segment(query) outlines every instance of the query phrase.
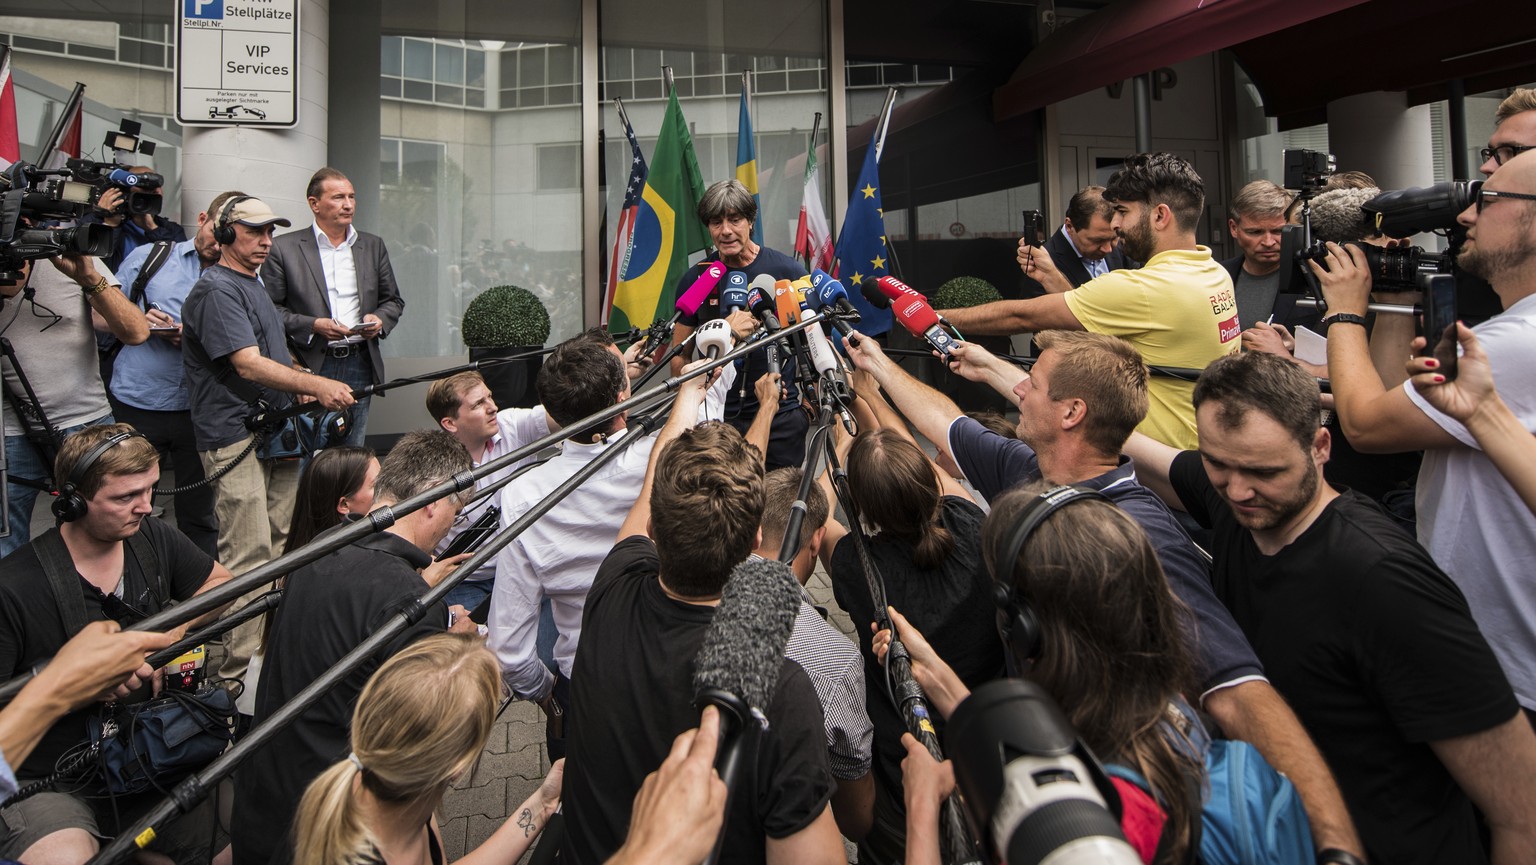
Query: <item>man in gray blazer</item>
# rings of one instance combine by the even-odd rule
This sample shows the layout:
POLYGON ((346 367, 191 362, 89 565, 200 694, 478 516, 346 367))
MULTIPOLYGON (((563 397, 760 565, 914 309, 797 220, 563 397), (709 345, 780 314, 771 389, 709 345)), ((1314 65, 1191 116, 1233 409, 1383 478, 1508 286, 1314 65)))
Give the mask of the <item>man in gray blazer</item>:
MULTIPOLYGON (((291 348, 307 367, 324 377, 343 381, 355 390, 384 381, 384 367, 378 341, 394 329, 405 307, 382 238, 353 228, 356 199, 353 186, 342 172, 327 166, 314 173, 307 188, 307 201, 314 215, 314 226, 277 237, 261 270, 261 280, 281 314, 291 348)), ((360 446, 364 443, 370 398, 362 397, 352 409, 353 428, 345 443, 360 446)))

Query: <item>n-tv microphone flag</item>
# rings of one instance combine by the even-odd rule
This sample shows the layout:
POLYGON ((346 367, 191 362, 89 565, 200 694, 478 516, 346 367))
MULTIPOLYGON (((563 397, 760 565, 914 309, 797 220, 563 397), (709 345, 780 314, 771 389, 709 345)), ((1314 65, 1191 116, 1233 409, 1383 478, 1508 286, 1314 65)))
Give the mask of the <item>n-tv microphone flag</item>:
POLYGON ((830 271, 832 267, 833 251, 830 229, 819 186, 818 167, 815 155, 816 144, 813 138, 808 149, 802 201, 796 231, 795 254, 808 262, 812 270, 830 271))
POLYGON ((740 102, 738 127, 735 178, 741 182, 752 195, 757 212, 757 217, 753 222, 751 235, 753 242, 761 245, 763 241, 762 225, 763 221, 761 198, 759 190, 755 142, 749 107, 748 75, 743 72, 743 85, 740 102))
POLYGON ((635 227, 642 194, 647 181, 647 165, 627 114, 621 111, 620 115, 623 122, 624 132, 631 149, 631 166, 622 206, 617 222, 615 240, 607 283, 608 293, 607 303, 604 308, 604 321, 605 325, 612 309, 619 284, 630 260, 634 239, 635 227))
POLYGON ((0 45, 0 162, 8 163, 3 168, 20 160, 20 146, 17 123, 16 104, 13 83, 11 79, 11 48, 7 45, 0 45))
POLYGON ((45 169, 51 170, 64 168, 68 159, 81 157, 81 149, 83 115, 82 111, 84 84, 78 82, 62 109, 59 120, 40 152, 37 162, 45 169))
POLYGON ((614 295, 609 317, 609 331, 616 334, 626 333, 633 327, 647 328, 659 318, 671 316, 678 282, 689 266, 689 254, 707 249, 711 240, 696 212, 704 186, 690 134, 674 89, 669 94, 668 103, 636 213, 629 260, 614 295))
MULTIPOLYGON (((837 275, 845 284, 862 287, 863 283, 889 274, 879 185, 877 149, 873 139, 867 148, 864 163, 848 206, 836 249, 837 275)), ((861 317, 859 331, 872 336, 887 332, 893 323, 890 309, 877 309, 864 299, 861 292, 850 292, 850 297, 861 317)))

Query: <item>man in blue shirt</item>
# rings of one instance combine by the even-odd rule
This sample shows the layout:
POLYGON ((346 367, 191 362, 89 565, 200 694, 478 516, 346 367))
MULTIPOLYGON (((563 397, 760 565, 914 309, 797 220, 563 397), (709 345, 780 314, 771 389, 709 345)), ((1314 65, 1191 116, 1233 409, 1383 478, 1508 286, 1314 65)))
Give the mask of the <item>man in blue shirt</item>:
MULTIPOLYGON (((150 323, 150 339, 139 345, 122 347, 116 359, 109 391, 115 417, 143 433, 162 455, 171 457, 177 486, 187 486, 205 478, 194 437, 187 388, 183 379, 181 310, 183 302, 206 268, 218 263, 221 252, 213 231, 215 216, 229 199, 244 194, 232 191, 219 194, 198 218, 198 228, 192 239, 176 243, 143 288, 142 297, 136 299, 150 323)), ((178 528, 206 554, 217 556, 218 527, 212 484, 178 494, 175 510, 178 528)), ((133 289, 156 244, 140 245, 125 257, 119 277, 122 291, 134 300, 133 289)))

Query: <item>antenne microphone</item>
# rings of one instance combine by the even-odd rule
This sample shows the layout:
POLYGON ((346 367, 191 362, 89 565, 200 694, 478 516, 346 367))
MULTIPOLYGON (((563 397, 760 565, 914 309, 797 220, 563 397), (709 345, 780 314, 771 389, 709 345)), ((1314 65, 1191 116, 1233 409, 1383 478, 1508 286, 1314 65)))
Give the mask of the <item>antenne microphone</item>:
MULTIPOLYGON (((767 727, 767 712, 785 659, 784 652, 800 608, 800 588, 787 564, 763 559, 750 559, 734 567, 694 662, 695 705, 701 710, 708 705, 718 706, 721 716, 721 739, 715 766, 727 790, 726 814, 730 813, 732 790, 741 770, 749 728, 756 726, 759 732, 767 727)), ((724 826, 706 863, 718 862, 724 826)))
POLYGON ((734 333, 725 319, 714 319, 701 324, 694 334, 695 359, 702 357, 713 360, 730 351, 734 344, 734 333))
POLYGON ((730 271, 726 278, 726 287, 721 294, 721 307, 723 314, 728 315, 734 312, 749 308, 746 299, 748 284, 746 274, 740 271, 730 271))

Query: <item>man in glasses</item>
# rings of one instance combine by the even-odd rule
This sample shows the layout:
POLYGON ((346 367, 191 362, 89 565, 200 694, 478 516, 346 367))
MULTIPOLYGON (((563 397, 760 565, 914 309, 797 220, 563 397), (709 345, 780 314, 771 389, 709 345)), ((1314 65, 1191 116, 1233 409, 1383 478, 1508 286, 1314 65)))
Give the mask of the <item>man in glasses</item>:
POLYGON ((1487 147, 1480 151, 1483 162, 1479 169, 1484 176, 1491 176, 1497 168, 1518 154, 1536 147, 1536 89, 1518 88, 1502 101, 1495 112, 1495 129, 1490 138, 1487 147))
MULTIPOLYGON (((1329 244, 1327 270, 1315 265, 1329 309, 1328 359, 1336 410, 1346 435, 1357 449, 1368 452, 1425 451, 1417 483, 1417 532, 1419 541, 1463 590, 1475 619, 1489 639, 1528 717, 1536 710, 1536 582, 1529 580, 1529 562, 1536 558, 1536 519, 1461 424, 1435 409, 1412 387, 1385 388, 1370 363, 1363 324, 1371 279, 1360 251, 1329 244)), ((1468 234, 1457 264, 1491 283, 1505 310, 1474 329, 1486 350, 1500 395, 1528 429, 1536 430, 1536 325, 1536 153, 1522 153, 1505 160, 1486 181, 1476 201, 1458 217, 1468 234)), ((1501 130, 1524 115, 1536 132, 1536 110, 1504 119, 1501 130)), ((1503 146, 1497 132, 1493 144, 1503 146)))
MULTIPOLYGON (((160 477, 156 447, 125 423, 89 426, 65 439, 54 467, 63 489, 53 509, 60 523, 0 561, 0 679, 8 680, 46 662, 90 623, 109 619, 125 627, 228 581, 232 575, 177 530, 150 516, 154 488, 160 477)), ((84 863, 96 853, 100 839, 115 836, 161 799, 159 792, 106 799, 100 781, 62 785, 0 811, 0 858, 33 862, 84 863)), ((98 707, 89 706, 64 716, 47 731, 29 757, 15 771, 22 787, 51 775, 62 758, 87 743, 87 721, 98 714, 98 707)), ((168 827, 152 848, 181 861, 208 852, 213 813, 200 807, 168 827)), ((124 698, 131 703, 151 698, 151 687, 124 698)), ((194 625, 217 615, 214 610, 194 621, 194 625)))

